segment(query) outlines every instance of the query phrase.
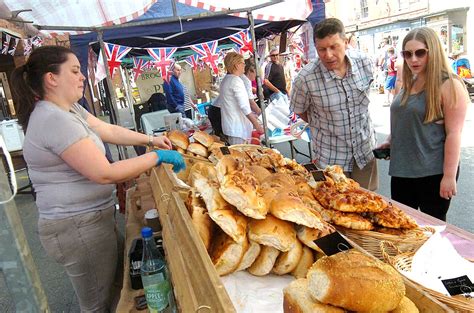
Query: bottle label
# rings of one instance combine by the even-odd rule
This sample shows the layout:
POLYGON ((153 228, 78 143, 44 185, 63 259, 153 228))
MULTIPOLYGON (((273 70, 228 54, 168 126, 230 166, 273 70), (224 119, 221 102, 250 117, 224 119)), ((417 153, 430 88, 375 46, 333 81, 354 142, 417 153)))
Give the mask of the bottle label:
POLYGON ((168 281, 164 280, 155 284, 149 285, 144 287, 147 303, 150 312, 158 312, 164 309, 168 306, 169 302, 168 296, 170 291, 170 286, 168 281))

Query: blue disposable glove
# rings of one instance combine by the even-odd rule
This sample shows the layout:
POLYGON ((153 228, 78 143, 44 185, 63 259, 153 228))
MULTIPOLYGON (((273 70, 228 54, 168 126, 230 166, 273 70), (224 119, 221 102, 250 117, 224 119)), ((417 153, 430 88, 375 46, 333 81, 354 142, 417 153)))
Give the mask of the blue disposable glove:
POLYGON ((176 173, 186 168, 185 162, 182 156, 179 152, 172 150, 154 150, 158 157, 157 165, 164 163, 172 164, 173 166, 173 171, 176 173))

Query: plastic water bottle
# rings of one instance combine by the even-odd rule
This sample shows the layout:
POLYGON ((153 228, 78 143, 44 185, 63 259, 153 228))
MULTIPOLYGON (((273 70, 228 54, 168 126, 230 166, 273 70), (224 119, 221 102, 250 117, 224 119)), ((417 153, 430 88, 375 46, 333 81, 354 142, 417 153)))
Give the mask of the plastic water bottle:
POLYGON ((167 267, 163 257, 159 251, 152 236, 152 229, 148 227, 144 227, 141 232, 143 240, 143 255, 141 267, 141 276, 147 302, 148 308, 151 313, 155 313, 160 312, 166 308, 169 304, 169 298, 171 289, 168 277, 167 267))

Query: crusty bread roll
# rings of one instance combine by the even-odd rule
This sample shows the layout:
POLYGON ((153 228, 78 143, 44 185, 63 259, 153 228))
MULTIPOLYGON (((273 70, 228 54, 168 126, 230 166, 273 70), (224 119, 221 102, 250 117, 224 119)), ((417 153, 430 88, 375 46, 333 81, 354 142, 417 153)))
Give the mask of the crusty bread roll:
POLYGON ((295 269, 299 262, 301 258, 303 251, 303 246, 297 239, 294 245, 289 251, 281 253, 278 257, 272 270, 272 272, 278 275, 283 275, 289 273, 295 269))
POLYGON ((186 203, 186 205, 191 216, 192 222, 195 228, 203 242, 205 247, 208 252, 211 245, 211 240, 214 229, 214 223, 210 217, 208 213, 203 200, 197 196, 196 188, 192 188, 188 193, 188 197, 186 203))
POLYGON ((194 186, 194 179, 199 177, 202 176, 207 179, 214 182, 217 182, 217 173, 213 164, 206 162, 201 162, 197 161, 194 165, 193 164, 189 171, 188 181, 189 185, 194 186))
POLYGON ((240 212, 249 217, 256 219, 264 219, 267 214, 267 209, 264 200, 259 191, 260 188, 257 180, 252 174, 244 165, 244 164, 231 156, 228 155, 221 158, 216 166, 217 175, 220 185, 219 192, 225 200, 237 208, 240 212))
POLYGON ((346 310, 329 305, 323 304, 312 298, 308 290, 308 280, 303 278, 292 281, 287 287, 286 286, 283 290, 284 297, 283 301, 283 305, 284 313, 342 313, 346 310))
POLYGON ((419 311, 415 304, 408 298, 405 296, 404 296, 395 310, 391 311, 391 313, 418 313, 419 311))
POLYGON ((314 262, 314 258, 312 250, 306 246, 303 246, 302 255, 297 265, 293 270, 291 273, 295 278, 306 278, 307 272, 314 262))
POLYGON ((323 229, 324 227, 319 214, 306 206, 297 194, 289 193, 281 193, 276 195, 271 203, 270 208, 270 213, 280 219, 290 221, 300 225, 304 225, 311 228, 323 229))
POLYGON ((199 143, 190 143, 187 148, 187 151, 195 154, 202 157, 207 158, 208 154, 207 148, 201 144, 199 143))
POLYGON ((257 276, 263 276, 269 274, 273 267, 278 256, 280 251, 272 247, 268 246, 261 246, 261 251, 257 258, 253 263, 247 270, 250 274, 257 276))
POLYGON ((276 218, 271 215, 267 215, 266 219, 262 220, 252 220, 249 224, 249 238, 254 241, 260 244, 273 247, 281 251, 285 252, 290 250, 296 242, 296 233, 294 229, 293 224, 276 218))
POLYGON ((323 303, 341 307, 351 311, 366 312, 385 312, 393 310, 397 307, 405 294, 405 288, 403 280, 400 274, 392 267, 374 258, 352 249, 329 256, 323 257, 314 263, 308 272, 307 277, 309 281, 309 289, 312 297, 323 303))
POLYGON ((240 243, 235 242, 231 237, 227 235, 223 232, 218 232, 215 237, 212 244, 210 255, 212 261, 215 267, 218 274, 222 276, 229 274, 235 271, 248 247, 248 241, 246 238, 240 243))
POLYGON ((249 246, 249 247, 245 253, 241 261, 236 270, 237 271, 244 270, 251 266, 256 259, 260 253, 261 249, 261 246, 257 243, 251 240, 250 239, 249 246))
POLYGON ((245 239, 247 226, 247 219, 241 214, 231 205, 223 199, 219 192, 217 183, 209 180, 198 173, 194 173, 194 185, 204 201, 210 217, 220 228, 234 240, 237 242, 241 242, 245 239))
POLYGON ((194 132, 193 137, 196 142, 198 142, 206 147, 210 147, 214 142, 214 138, 206 132, 202 131, 196 131, 198 132, 194 132))
POLYGON ((251 165, 249 166, 248 167, 249 171, 252 172, 255 177, 259 182, 260 183, 267 177, 271 175, 270 171, 267 169, 261 166, 257 165, 251 165))
POLYGON ((178 130, 173 130, 169 132, 168 131, 167 135, 173 146, 178 147, 184 150, 186 150, 189 144, 189 140, 187 135, 185 133, 178 130))
POLYGON ((314 241, 315 240, 328 235, 336 231, 334 227, 330 224, 324 223, 323 230, 306 227, 307 226, 298 225, 295 227, 297 234, 298 239, 310 248, 319 252, 324 253, 317 245, 314 241))

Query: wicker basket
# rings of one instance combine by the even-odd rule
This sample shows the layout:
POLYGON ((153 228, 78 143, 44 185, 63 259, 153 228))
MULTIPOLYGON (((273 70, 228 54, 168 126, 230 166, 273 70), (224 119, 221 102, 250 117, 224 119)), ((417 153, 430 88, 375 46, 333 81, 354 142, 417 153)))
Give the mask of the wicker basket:
POLYGON ((435 229, 429 226, 425 226, 415 230, 412 230, 402 235, 395 235, 382 233, 374 231, 368 231, 356 230, 340 227, 338 227, 338 230, 370 253, 381 260, 384 260, 380 246, 380 241, 386 241, 394 243, 402 252, 416 252, 431 235, 435 233, 435 229))
MULTIPOLYGON (((413 257, 415 253, 413 252, 403 252, 398 248, 396 244, 386 241, 380 241, 380 249, 382 252, 385 261, 394 267, 397 271, 411 271, 413 257)), ((428 293, 440 301, 444 303, 452 308, 457 312, 474 312, 474 302, 464 298, 461 296, 451 297, 425 287, 419 284, 414 281, 411 281, 428 293)))

